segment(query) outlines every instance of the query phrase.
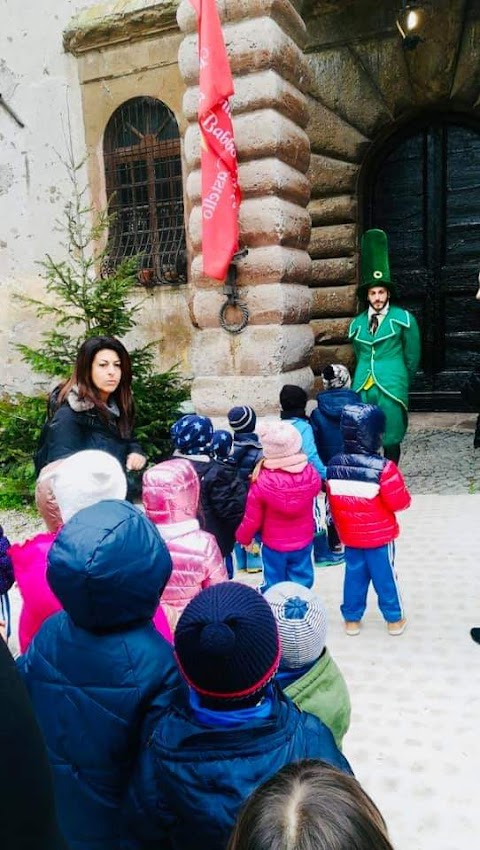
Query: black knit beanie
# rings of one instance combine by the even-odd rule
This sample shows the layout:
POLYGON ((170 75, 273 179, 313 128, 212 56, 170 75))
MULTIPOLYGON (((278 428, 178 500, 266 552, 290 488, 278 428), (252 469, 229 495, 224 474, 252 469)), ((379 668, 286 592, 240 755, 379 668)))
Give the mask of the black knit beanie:
POLYGON ((270 607, 261 594, 247 585, 231 581, 218 584, 201 591, 185 608, 175 629, 175 651, 180 669, 188 684, 200 695, 202 703, 213 708, 236 708, 259 701, 265 688, 275 675, 280 661, 280 645, 276 623, 270 607))
POLYGON ((299 418, 305 418, 305 412, 308 396, 304 389, 299 386, 286 384, 282 389, 280 393, 280 403, 282 408, 281 419, 289 419, 294 417, 299 418))

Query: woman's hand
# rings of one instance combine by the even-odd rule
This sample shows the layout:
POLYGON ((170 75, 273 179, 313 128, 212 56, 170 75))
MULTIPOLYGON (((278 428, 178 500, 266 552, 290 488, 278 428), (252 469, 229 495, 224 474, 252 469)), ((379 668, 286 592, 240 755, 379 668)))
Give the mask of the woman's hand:
POLYGON ((126 463, 126 467, 128 471, 136 471, 140 470, 145 466, 147 458, 145 456, 135 452, 131 452, 127 457, 126 463))

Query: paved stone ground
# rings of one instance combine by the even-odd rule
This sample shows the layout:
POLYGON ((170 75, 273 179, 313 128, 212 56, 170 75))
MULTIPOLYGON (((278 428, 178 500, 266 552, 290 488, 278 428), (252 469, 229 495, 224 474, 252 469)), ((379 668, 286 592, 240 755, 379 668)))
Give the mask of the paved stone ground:
MULTIPOLYGON (((472 450, 474 417, 426 416, 414 415, 402 458, 402 469, 414 495, 411 509, 400 515, 401 533, 397 548, 397 567, 409 624, 403 636, 390 638, 371 594, 361 634, 351 639, 344 634, 339 611, 343 576, 341 567, 317 570, 316 585, 329 610, 329 646, 349 685, 353 708, 351 728, 345 739, 345 752, 356 774, 385 815, 395 850, 470 850, 478 846, 480 831, 480 810, 477 799, 477 771, 480 754, 478 727, 480 715, 480 648, 470 640, 469 627, 480 624, 480 570, 477 563, 480 544, 480 454, 472 450)), ((0 521, 13 539, 25 539, 41 525, 20 514, 0 514, 0 521)))

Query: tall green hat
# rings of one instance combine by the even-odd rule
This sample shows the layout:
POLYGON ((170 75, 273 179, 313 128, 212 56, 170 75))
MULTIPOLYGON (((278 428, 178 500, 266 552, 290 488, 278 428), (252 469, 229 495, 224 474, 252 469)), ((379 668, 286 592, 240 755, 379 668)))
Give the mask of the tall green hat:
POLYGON ((388 242, 387 235, 383 230, 377 229, 370 229, 363 234, 361 242, 361 279, 358 288, 358 292, 365 296, 367 289, 376 286, 385 286, 394 297, 396 294, 395 287, 391 280, 389 261, 388 242))

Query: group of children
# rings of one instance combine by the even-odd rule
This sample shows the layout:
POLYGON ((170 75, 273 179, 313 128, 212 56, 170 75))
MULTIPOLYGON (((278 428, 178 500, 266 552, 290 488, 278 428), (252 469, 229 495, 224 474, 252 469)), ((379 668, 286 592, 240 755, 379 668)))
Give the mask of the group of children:
POLYGON ((324 390, 309 420, 306 414, 307 395, 301 387, 285 386, 281 394, 281 419, 265 419, 257 428, 255 412, 248 405, 232 408, 228 418, 232 431, 215 431, 209 418, 187 413, 172 426, 173 458, 147 469, 143 477, 142 510, 125 501, 127 480, 117 460, 103 451, 87 450, 62 460, 52 474, 51 488, 62 523, 60 530, 5 549, 24 601, 18 630, 22 654, 17 662, 46 741, 53 773, 60 826, 71 850, 143 850, 155 846, 181 850, 202 847, 225 850, 240 808, 252 791, 286 765, 304 759, 322 759, 347 774, 352 772, 340 748, 351 717, 347 686, 326 645, 326 610, 314 590, 315 505, 322 490, 326 491, 328 539, 333 553, 346 561, 342 611, 347 635, 358 635, 371 580, 390 635, 401 635, 406 623, 395 576, 393 542, 399 532, 394 512, 408 507, 410 497, 398 467, 380 454, 384 417, 379 408, 359 403, 350 389, 348 371, 337 363, 324 370, 324 390), (236 570, 256 570, 263 565, 261 593, 242 582, 228 580, 236 570))

